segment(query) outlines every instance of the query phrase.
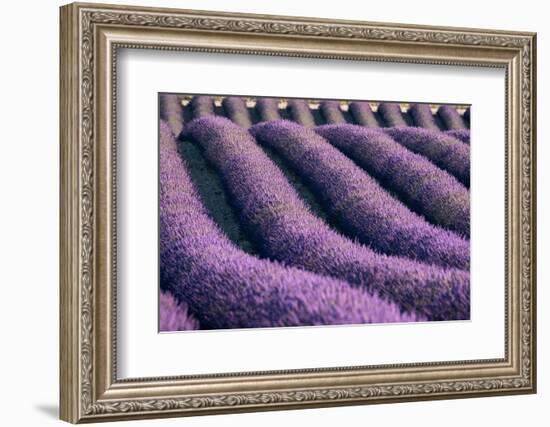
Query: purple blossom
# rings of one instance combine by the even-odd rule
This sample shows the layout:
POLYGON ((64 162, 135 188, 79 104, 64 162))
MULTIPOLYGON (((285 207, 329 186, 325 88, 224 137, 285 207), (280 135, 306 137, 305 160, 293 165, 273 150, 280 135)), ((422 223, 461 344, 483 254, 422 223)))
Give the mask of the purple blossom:
POLYGON ((288 109, 292 120, 306 127, 312 127, 316 126, 315 120, 308 104, 307 101, 300 99, 290 99, 288 102, 288 109))
POLYGON ((159 117, 167 122, 171 130, 175 135, 179 135, 183 127, 183 110, 180 97, 176 95, 172 94, 161 94, 159 98, 159 117))
POLYGON ((406 127, 407 125, 402 113, 400 105, 397 103, 381 103, 379 106, 377 111, 383 119, 388 127, 395 127, 397 126, 402 127, 406 127))
POLYGON ((468 129, 460 129, 458 130, 448 130, 444 132, 447 135, 457 139, 467 144, 470 144, 470 130, 468 129))
POLYGON ((159 295, 159 328, 160 332, 178 331, 195 330, 200 329, 197 321, 188 313, 186 303, 178 303, 171 293, 163 291, 161 291, 159 295))
POLYGON ((213 98, 210 96, 197 95, 192 98, 189 105, 191 109, 192 115, 193 118, 197 118, 204 117, 212 115, 216 115, 215 114, 214 106, 215 107, 213 98))
POLYGON ((355 122, 359 125, 374 128, 378 128, 379 126, 378 122, 375 116, 369 103, 367 102, 358 102, 357 101, 349 103, 349 109, 355 122))
MULTIPOLYGON (((231 243, 208 215, 186 169, 186 165, 179 155, 174 136, 165 122, 161 120, 160 131, 160 264, 162 288, 173 293, 177 299, 186 303, 190 311, 199 321, 202 329, 298 326, 336 324, 403 322, 422 320, 414 314, 402 314, 395 304, 389 303, 363 289, 353 288, 346 282, 318 275, 267 260, 261 260, 242 251, 231 243)), ((196 129, 203 123, 216 123, 220 120, 250 137, 248 133, 224 118, 208 117, 191 121, 196 125, 186 125, 196 129)), ((204 128, 208 136, 217 130, 204 128)), ((239 160, 229 157, 230 162, 239 160)))
MULTIPOLYGON (((337 233, 309 211, 281 171, 267 156, 248 132, 220 116, 191 121, 186 127, 184 137, 201 145, 205 156, 220 174, 243 224, 256 241, 263 256, 294 266, 324 275, 339 278, 397 303, 403 312, 415 312, 432 320, 469 319, 469 273, 456 269, 447 269, 420 263, 404 258, 382 255, 337 233)), ((268 122, 264 125, 277 124, 282 122, 268 122)), ((253 128, 259 130, 259 124, 253 128)))
POLYGON ((469 242, 456 234, 432 225, 390 195, 371 177, 314 131, 289 121, 259 123, 252 128, 251 132, 261 144, 265 144, 280 154, 319 196, 326 209, 338 222, 346 233, 377 250, 390 255, 404 256, 424 262, 465 269, 469 269, 469 242))
POLYGON ((414 104, 410 106, 408 111, 413 119, 415 126, 433 130, 440 131, 434 119, 430 106, 426 104, 414 104))
POLYGON ((260 115, 261 121, 265 121, 280 120, 281 118, 279 113, 278 100, 274 98, 267 98, 263 97, 257 99, 256 105, 256 109, 260 115))
POLYGON ((342 124, 347 122, 341 110, 340 103, 337 101, 329 100, 325 100, 320 103, 320 109, 322 113, 326 123, 335 124, 342 124))
POLYGON ((434 224, 444 227, 469 237, 470 231, 470 199, 468 190, 451 175, 437 167, 424 157, 411 152, 377 129, 370 129, 355 125, 326 125, 315 128, 316 132, 349 157, 390 190, 394 191, 415 211, 423 215, 434 224))
POLYGON ((246 128, 250 127, 252 123, 248 109, 246 103, 243 98, 234 96, 230 96, 224 98, 222 102, 223 107, 227 117, 240 126, 246 128))
POLYGON ((465 129, 466 127, 463 119, 460 115, 455 108, 449 105, 441 105, 438 110, 438 114, 445 126, 447 130, 454 130, 465 129))
POLYGON ((384 129, 384 131, 398 142, 410 150, 426 157, 441 168, 449 172, 465 185, 469 188, 470 184, 470 147, 459 140, 452 137, 442 132, 437 132, 426 129, 410 127, 408 128, 392 128, 384 129))

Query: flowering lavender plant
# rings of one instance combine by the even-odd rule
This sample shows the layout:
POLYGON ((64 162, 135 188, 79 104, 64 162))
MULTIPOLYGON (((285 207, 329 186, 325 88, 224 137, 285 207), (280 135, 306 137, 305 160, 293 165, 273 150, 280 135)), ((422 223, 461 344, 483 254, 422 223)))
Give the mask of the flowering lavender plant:
POLYGON ((326 100, 320 103, 320 109, 322 113, 326 123, 333 124, 339 124, 346 123, 346 120, 341 110, 340 104, 338 101, 326 100))
POLYGON ((280 120, 281 118, 279 112, 278 103, 278 99, 262 97, 257 99, 256 105, 256 109, 260 115, 261 121, 265 121, 280 120))
POLYGON ((290 115, 294 121, 301 124, 306 127, 313 127, 316 125, 315 121, 308 104, 305 100, 297 99, 290 99, 288 102, 288 108, 290 115))
POLYGON ((197 95, 192 98, 190 102, 189 106, 191 110, 193 118, 205 117, 215 114, 214 107, 214 99, 210 96, 197 95))
POLYGON ((329 213, 338 220, 345 232, 377 250, 387 254, 403 256, 429 263, 465 269, 469 268, 469 245, 468 241, 453 233, 430 224, 388 193, 371 177, 314 131, 289 121, 259 123, 250 130, 259 142, 268 146, 278 152, 314 190, 320 197, 329 213))
POLYGON ((408 111, 414 122, 415 126, 433 130, 440 131, 435 121, 430 107, 426 104, 414 104, 410 106, 408 111))
MULTIPOLYGON (((337 233, 309 211, 278 167, 273 163, 245 130, 226 119, 218 117, 210 117, 192 121, 186 127, 184 137, 199 144, 202 148, 205 156, 222 176, 227 190, 243 223, 256 241, 263 256, 324 275, 342 279, 357 287, 365 289, 399 305, 403 312, 414 313, 432 320, 469 319, 469 273, 461 270, 436 267, 403 258, 382 255, 337 233)), ((277 124, 282 122, 269 122, 264 125, 277 124)))
POLYGON ((384 131, 398 142, 410 150, 422 155, 426 157, 441 168, 449 172, 465 185, 469 188, 470 182, 470 163, 469 159, 470 151, 470 147, 459 140, 452 137, 441 132, 436 132, 426 129, 408 127, 410 128, 394 128, 384 129, 384 131))
POLYGON ((441 105, 438 110, 438 114, 442 121, 445 125, 448 130, 456 130, 465 129, 466 127, 463 119, 460 115, 455 108, 449 105, 441 105))
MULTIPOLYGON (((199 321, 202 329, 294 326, 338 324, 401 322, 421 320, 421 315, 401 313, 398 306, 362 289, 351 288, 346 282, 314 274, 267 260, 261 260, 240 250, 229 241, 208 215, 178 153, 175 139, 168 125, 162 120, 160 132, 160 252, 161 286, 186 303, 190 311, 199 321)), ((226 119, 209 117, 193 121, 197 123, 215 123, 220 120, 241 129, 226 119)), ((235 157, 229 161, 239 161, 235 157)))
POLYGON ((470 199, 468 190, 451 175, 437 167, 425 158, 406 149, 384 133, 376 129, 370 129, 355 125, 326 125, 315 128, 316 132, 362 167, 386 187, 395 192, 415 211, 423 215, 433 223, 469 237, 470 231, 470 199))
POLYGON ((379 126, 378 122, 375 116, 369 103, 367 102, 362 102, 354 101, 349 104, 349 110, 355 122, 359 125, 374 128, 378 128, 379 126))
POLYGON ((457 130, 448 130, 444 132, 445 134, 457 139, 467 144, 470 144, 470 130, 468 129, 459 129, 457 130))
POLYGON ((403 116, 400 105, 396 103, 381 103, 378 108, 378 112, 385 122, 387 126, 391 127, 395 126, 404 127, 408 126, 403 116))
POLYGON ((174 135, 179 135, 179 134, 183 128, 183 110, 180 97, 176 95, 172 94, 161 94, 159 98, 159 114, 160 118, 166 121, 174 135))
POLYGON ((250 127, 252 123, 248 109, 246 104, 243 98, 233 96, 229 96, 224 98, 222 102, 223 107, 227 116, 234 122, 242 127, 246 128, 250 127))
POLYGON ((178 303, 177 301, 170 292, 161 291, 159 297, 159 330, 163 332, 175 331, 194 330, 200 329, 197 321, 188 312, 186 303, 178 303))

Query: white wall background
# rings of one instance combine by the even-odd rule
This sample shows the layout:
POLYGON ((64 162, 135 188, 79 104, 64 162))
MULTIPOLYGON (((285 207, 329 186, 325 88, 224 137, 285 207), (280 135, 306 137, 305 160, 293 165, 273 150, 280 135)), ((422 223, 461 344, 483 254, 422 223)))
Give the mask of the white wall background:
MULTIPOLYGON (((0 198, 2 205, 0 212, 0 314, 2 350, 0 354, 0 399, 2 406, 0 417, 3 425, 47 426, 62 424, 57 420, 58 390, 58 199, 59 156, 58 147, 58 15, 59 0, 8 2, 2 8, 1 42, 2 62, 0 82, 0 198)), ((152 421, 129 422, 124 425, 248 426, 311 425, 397 425, 402 422, 410 426, 473 426, 488 423, 499 426, 526 425, 543 426, 550 403, 548 365, 550 346, 548 334, 550 294, 546 287, 550 274, 545 258, 550 251, 550 241, 543 238, 549 234, 550 197, 546 190, 550 169, 544 167, 550 160, 550 152, 545 143, 550 131, 543 118, 550 116, 550 108, 544 97, 549 94, 547 77, 550 73, 550 35, 544 3, 533 0, 486 2, 463 0, 450 2, 432 1, 406 1, 362 2, 351 0, 332 2, 285 0, 266 2, 236 0, 134 1, 133 4, 173 7, 394 22, 534 31, 538 32, 538 160, 538 218, 539 283, 538 290, 539 312, 538 325, 539 391, 537 395, 487 398, 246 414, 152 421)))

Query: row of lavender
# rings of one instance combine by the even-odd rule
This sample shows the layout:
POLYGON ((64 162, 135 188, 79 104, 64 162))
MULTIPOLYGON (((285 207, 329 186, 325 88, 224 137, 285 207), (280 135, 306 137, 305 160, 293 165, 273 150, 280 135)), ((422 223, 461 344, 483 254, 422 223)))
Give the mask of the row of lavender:
MULTIPOLYGON (((434 131, 396 127, 383 131, 345 124, 334 124, 309 129, 303 119, 299 124, 280 120, 275 100, 260 99, 256 106, 267 122, 253 125, 242 98, 224 98, 224 109, 231 120, 216 116, 212 98, 196 96, 189 106, 193 120, 184 126, 182 106, 176 96, 163 96, 161 104, 161 280, 163 291, 175 294, 188 327, 197 327, 197 322, 187 316, 186 307, 198 319, 202 328, 225 328, 427 320, 465 319, 469 317, 469 199, 464 169, 469 167, 468 154, 449 146, 466 144, 434 131), (230 243, 209 217, 186 171, 186 164, 176 152, 176 134, 184 140, 196 143, 221 176, 242 222, 260 249, 260 259, 246 254, 230 243), (278 167, 267 157, 260 145, 277 151, 321 198, 323 205, 342 225, 343 236, 310 212, 278 167), (431 149, 419 154, 426 147, 415 147, 419 140, 431 140, 431 149), (380 183, 401 197, 400 201, 389 194, 380 183)), ((335 114, 337 103, 326 103, 321 106, 329 117, 335 114)))
POLYGON ((324 124, 341 124, 350 123, 372 128, 387 127, 403 127, 410 126, 419 127, 435 131, 444 131, 467 142, 469 141, 470 111, 469 107, 461 115, 456 108, 450 105, 441 105, 433 112, 428 104, 412 104, 404 112, 399 104, 388 102, 380 103, 375 112, 369 102, 353 101, 344 105, 337 101, 327 100, 316 103, 317 107, 313 108, 313 104, 301 99, 288 99, 283 105, 276 98, 258 98, 253 105, 247 104, 244 98, 232 96, 225 97, 219 106, 214 106, 214 98, 209 96, 195 96, 183 107, 184 115, 192 116, 212 113, 230 118, 240 125, 247 128, 258 122, 285 119, 297 122, 307 127, 312 127, 324 124))

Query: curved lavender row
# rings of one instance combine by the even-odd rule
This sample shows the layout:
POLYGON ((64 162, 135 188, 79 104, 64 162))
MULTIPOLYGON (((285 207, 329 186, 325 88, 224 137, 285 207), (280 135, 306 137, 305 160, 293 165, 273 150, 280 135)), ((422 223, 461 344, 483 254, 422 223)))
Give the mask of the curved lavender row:
POLYGON ((222 104, 227 117, 240 126, 245 128, 249 128, 252 124, 247 106, 245 101, 240 97, 231 96, 223 99, 222 104))
POLYGON ((288 101, 288 109, 290 113, 292 120, 306 127, 312 127, 316 126, 315 121, 308 104, 305 100, 297 99, 292 99, 288 101))
POLYGON ((414 104, 410 106, 408 112, 412 117, 416 126, 438 131, 440 131, 435 121, 430 107, 426 104, 414 104))
POLYGON ((338 101, 326 100, 321 102, 319 107, 327 124, 342 124, 347 122, 340 108, 340 104, 338 101))
POLYGON ((176 95, 172 94, 161 94, 159 98, 159 114, 160 118, 166 121, 170 127, 175 136, 179 134, 183 128, 184 119, 183 121, 183 110, 180 98, 176 95))
POLYGON ((399 126, 408 126, 402 114, 400 105, 396 103, 381 103, 378 108, 378 112, 388 127, 399 126))
POLYGON ((215 108, 213 97, 209 96, 198 95, 193 97, 190 102, 189 106, 190 106, 193 118, 206 117, 206 116, 215 115, 214 106, 215 108))
POLYGON ((200 329, 198 322, 188 313, 186 303, 178 303, 171 293, 163 291, 161 291, 159 297, 159 330, 163 332, 175 331, 194 330, 200 329))
POLYGON ((374 128, 378 128, 379 126, 378 122, 370 105, 368 102, 351 102, 349 105, 349 109, 355 122, 359 125, 374 128))
POLYGON ((437 132, 426 129, 410 127, 408 128, 392 128, 384 129, 385 132, 402 145, 410 150, 426 157, 441 168, 449 172, 465 185, 469 188, 470 184, 470 147, 461 141, 442 132, 437 132))
POLYGON ((166 123, 161 122, 160 149, 160 243, 161 284, 181 300, 186 302, 190 310, 199 319, 202 328, 232 328, 396 322, 417 320, 416 315, 401 314, 398 307, 360 289, 351 288, 348 283, 253 257, 240 250, 229 241, 210 218, 202 204, 182 161, 178 154, 175 139, 166 123))
POLYGON ((465 129, 466 127, 463 119, 454 107, 447 105, 441 105, 438 110, 438 114, 445 126, 447 130, 452 130, 465 129))
POLYGON ((397 303, 404 312, 416 312, 432 320, 469 319, 469 273, 455 269, 445 269, 416 262, 403 258, 381 255, 338 234, 310 212, 280 170, 267 156, 246 131, 220 116, 191 121, 186 127, 186 137, 202 146, 205 155, 220 173, 244 224, 255 238, 263 255, 300 268, 345 280, 397 303))
POLYGON ((467 144, 470 144, 470 130, 468 129, 460 129, 458 130, 450 130, 444 131, 445 134, 457 139, 467 144))
POLYGON ((424 157, 408 150, 388 136, 376 129, 370 129, 360 126, 348 125, 326 125, 315 128, 316 132, 362 167, 370 174, 400 196, 414 210, 422 214, 433 223, 457 232, 469 237, 470 231, 470 200, 468 190, 451 175, 440 169, 424 157))
POLYGON ((250 131, 260 143, 267 145, 281 155, 318 195, 328 212, 339 221, 346 233, 377 250, 389 255, 403 256, 427 263, 464 269, 469 269, 469 242, 453 233, 432 225, 389 194, 372 178, 343 154, 314 131, 289 121, 266 122, 255 125, 250 131))
POLYGON ((279 111, 278 104, 278 100, 274 98, 258 98, 256 104, 256 109, 260 115, 261 121, 265 121, 280 120, 281 118, 279 111))

